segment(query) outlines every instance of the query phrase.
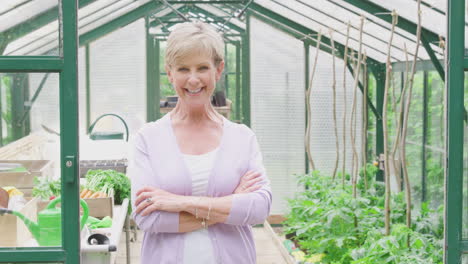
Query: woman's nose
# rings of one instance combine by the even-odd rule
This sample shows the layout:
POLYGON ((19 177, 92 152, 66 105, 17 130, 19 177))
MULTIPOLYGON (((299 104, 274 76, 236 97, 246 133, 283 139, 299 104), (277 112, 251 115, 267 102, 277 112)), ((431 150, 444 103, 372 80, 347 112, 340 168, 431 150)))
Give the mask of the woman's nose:
POLYGON ((196 85, 200 82, 198 74, 196 72, 192 72, 192 74, 191 72, 188 78, 188 83, 192 85, 196 85))

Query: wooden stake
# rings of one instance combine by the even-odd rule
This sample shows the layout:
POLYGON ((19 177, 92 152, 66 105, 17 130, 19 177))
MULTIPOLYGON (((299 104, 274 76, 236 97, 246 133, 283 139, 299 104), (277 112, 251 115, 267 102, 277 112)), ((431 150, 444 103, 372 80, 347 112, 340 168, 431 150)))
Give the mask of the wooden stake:
POLYGON ((321 35, 321 31, 319 31, 317 39, 316 47, 316 51, 313 68, 311 71, 310 76, 308 89, 306 91, 306 105, 307 109, 308 119, 305 136, 305 140, 306 154, 307 152, 309 162, 313 171, 316 169, 313 160, 310 148, 310 138, 311 120, 310 99, 314 75, 315 72, 318 59, 318 55, 320 50, 321 39, 322 33, 321 35))
POLYGON ((391 213, 390 202, 391 194, 389 162, 388 157, 388 136, 387 113, 388 91, 392 69, 391 68, 390 54, 392 42, 398 15, 394 9, 392 12, 392 25, 390 39, 388 43, 387 57, 386 64, 386 75, 384 92, 383 109, 383 123, 384 145, 384 157, 385 189, 385 234, 389 236, 391 227, 390 218, 391 213))
POLYGON ((406 143, 407 129, 409 113, 411 104, 412 92, 414 77, 416 69, 416 65, 417 57, 419 49, 419 45, 421 37, 421 7, 420 9, 421 0, 418 0, 418 16, 417 35, 416 48, 414 56, 413 61, 408 87, 408 97, 406 101, 404 117, 404 121, 402 133, 401 147, 403 176, 405 185, 406 207, 406 217, 407 225, 410 229, 411 225, 411 186, 409 181, 409 177, 407 169, 406 156, 406 143))
POLYGON ((346 149, 346 130, 347 102, 347 92, 346 85, 347 65, 348 49, 348 45, 350 30, 350 24, 348 21, 347 28, 346 40, 344 50, 344 62, 343 83, 343 95, 344 103, 343 124, 343 153, 342 174, 342 182, 343 188, 345 184, 346 172, 346 154, 347 156, 346 149))
POLYGON ((338 167, 340 157, 339 152, 339 145, 338 130, 337 126, 336 107, 336 78, 335 57, 335 47, 333 37, 333 30, 329 28, 330 40, 332 48, 332 73, 333 77, 332 84, 332 88, 333 108, 333 112, 334 130, 335 136, 336 154, 335 163, 332 175, 332 179, 335 180, 336 174, 338 167))
POLYGON ((356 189, 359 168, 358 155, 356 145, 356 112, 357 90, 358 88, 362 56, 362 43, 363 27, 365 18, 362 15, 360 19, 359 42, 359 46, 357 64, 354 76, 353 101, 352 106, 351 121, 350 126, 351 132, 351 140, 353 151, 353 166, 352 177, 353 193, 353 197, 356 198, 357 196, 357 187, 356 189))
POLYGON ((362 137, 361 141, 362 157, 363 174, 364 180, 365 188, 366 192, 368 188, 367 176, 366 172, 367 162, 367 122, 367 91, 368 81, 367 77, 368 73, 367 66, 367 56, 365 51, 364 53, 363 60, 364 60, 363 83, 363 91, 362 114, 362 129, 361 133, 362 137))

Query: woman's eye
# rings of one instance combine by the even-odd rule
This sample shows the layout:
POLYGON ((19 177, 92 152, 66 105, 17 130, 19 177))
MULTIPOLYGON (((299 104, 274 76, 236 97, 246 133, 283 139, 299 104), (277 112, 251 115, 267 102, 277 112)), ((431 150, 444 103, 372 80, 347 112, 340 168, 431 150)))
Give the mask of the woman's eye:
POLYGON ((189 70, 186 68, 179 68, 178 71, 181 72, 185 72, 189 70))
POLYGON ((207 66, 201 66, 199 69, 199 70, 204 71, 209 69, 209 67, 207 66))

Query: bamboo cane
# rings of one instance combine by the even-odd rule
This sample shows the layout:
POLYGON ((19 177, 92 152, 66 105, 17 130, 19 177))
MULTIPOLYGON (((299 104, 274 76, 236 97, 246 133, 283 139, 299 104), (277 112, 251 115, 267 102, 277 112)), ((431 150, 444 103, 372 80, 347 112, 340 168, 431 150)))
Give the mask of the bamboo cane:
POLYGON ((318 55, 320 50, 321 36, 322 36, 321 31, 319 31, 317 39, 316 47, 316 51, 313 68, 310 74, 309 85, 307 90, 306 91, 306 105, 307 109, 308 119, 305 136, 305 140, 306 154, 307 152, 309 162, 311 166, 312 170, 315 170, 315 165, 312 156, 310 148, 310 139, 311 119, 310 98, 312 87, 312 85, 318 59, 318 55))
POLYGON ((367 87, 368 83, 367 76, 368 72, 367 65, 367 57, 366 52, 364 52, 363 59, 364 63, 363 80, 363 91, 362 114, 362 131, 361 135, 362 135, 361 141, 362 157, 363 174, 364 180, 365 188, 366 192, 368 188, 367 176, 366 172, 367 154, 367 119, 367 87))
POLYGON ((351 135, 351 140, 353 152, 353 159, 354 169, 352 175, 353 197, 357 198, 357 192, 356 187, 358 174, 357 172, 359 167, 357 150, 356 145, 356 109, 357 93, 357 89, 359 82, 360 71, 361 67, 362 53, 362 38, 363 32, 364 18, 362 15, 360 19, 359 38, 359 46, 357 64, 354 76, 354 88, 352 108, 351 117, 351 122, 350 127, 352 132, 351 135))
POLYGON ((335 180, 336 174, 338 167, 340 157, 339 152, 339 145, 338 130, 337 126, 336 107, 336 78, 335 57, 335 46, 333 38, 333 30, 329 28, 330 40, 332 48, 332 73, 333 77, 332 84, 333 109, 333 113, 334 129, 335 136, 336 154, 335 163, 332 175, 332 179, 335 180))
POLYGON ((343 83, 343 99, 344 103, 343 124, 343 153, 342 174, 342 182, 343 188, 345 184, 346 170, 346 138, 346 130, 347 102, 347 98, 346 79, 347 67, 348 45, 350 30, 350 24, 348 21, 347 27, 347 31, 345 44, 344 51, 344 62, 343 83))
POLYGON ((409 177, 407 169, 406 158, 406 150, 405 145, 407 133, 408 120, 411 103, 413 83, 416 69, 416 65, 417 57, 419 49, 419 45, 421 36, 421 7, 420 9, 421 0, 418 0, 418 16, 417 35, 416 48, 414 56, 413 61, 410 78, 409 79, 408 93, 408 97, 406 101, 404 117, 404 121, 402 133, 401 147, 403 176, 405 185, 406 205, 406 217, 407 225, 410 229, 411 225, 411 186, 409 181, 409 177))
POLYGON ((390 201, 391 196, 390 183, 388 152, 388 136, 387 113, 388 89, 390 80, 391 66, 390 55, 392 42, 395 29, 395 26, 397 22, 397 14, 394 9, 392 12, 392 24, 390 38, 388 45, 386 64, 386 75, 384 92, 383 109, 383 124, 384 146, 384 162, 385 184, 385 234, 388 235, 390 234, 390 216, 391 214, 390 201))
POLYGON ((405 42, 404 44, 404 49, 406 61, 405 66, 405 72, 406 78, 402 92, 401 92, 399 101, 400 103, 400 107, 398 111, 397 118, 396 136, 394 144, 391 153, 392 158, 392 162, 395 174, 395 178, 397 183, 397 190, 401 192, 401 185, 402 179, 401 181, 400 174, 402 165, 401 148, 399 148, 402 131, 402 127, 401 129, 403 117, 404 105, 407 89, 407 83, 409 71, 409 66, 408 61, 409 61, 407 49, 405 42), (397 151, 398 153, 399 159, 398 163, 395 159, 397 151))
MULTIPOLYGON (((354 178, 355 164, 355 154, 353 146, 353 142, 355 142, 354 138, 353 121, 354 121, 353 116, 354 118, 353 104, 355 92, 354 85, 353 86, 352 90, 353 94, 353 98, 351 104, 351 111, 349 120, 350 124, 349 129, 350 138, 351 150, 351 169, 350 174, 351 178, 350 181, 352 185, 352 183, 354 178)), ((356 60, 354 50, 351 50, 351 69, 353 69, 353 74, 357 73, 356 72, 356 63, 355 65, 356 60)))

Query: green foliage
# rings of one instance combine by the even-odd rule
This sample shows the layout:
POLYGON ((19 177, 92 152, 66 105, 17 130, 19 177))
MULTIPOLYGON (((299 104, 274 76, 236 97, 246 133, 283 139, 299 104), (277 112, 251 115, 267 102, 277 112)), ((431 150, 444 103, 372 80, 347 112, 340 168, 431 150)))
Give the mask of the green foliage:
POLYGON ((168 79, 167 75, 161 75, 160 78, 160 88, 161 98, 167 98, 168 96, 172 96, 176 95, 176 93, 168 79))
POLYGON ((385 236, 380 232, 373 230, 368 232, 366 242, 359 248, 353 249, 350 254, 352 259, 351 264, 372 264, 377 263, 400 264, 420 264, 443 263, 442 258, 442 243, 431 236, 419 233, 412 230, 402 224, 396 224, 392 226, 392 231, 389 236, 385 236))
POLYGON ((364 192, 366 190, 365 185, 365 179, 367 179, 367 182, 368 186, 372 186, 374 184, 375 180, 375 176, 379 170, 378 167, 372 164, 368 163, 365 168, 366 168, 366 177, 364 177, 364 168, 361 168, 359 171, 359 177, 360 175, 357 185, 358 189, 362 192, 364 192))
POLYGON ((121 204, 125 198, 130 198, 130 181, 126 175, 122 173, 118 172, 114 170, 89 170, 86 175, 87 184, 86 187, 87 188, 94 191, 100 191, 108 189, 112 189, 114 192, 114 200, 116 204, 121 204))
POLYGON ((420 210, 412 216, 412 229, 420 233, 430 235, 438 239, 442 239, 444 234, 443 232, 444 228, 443 211, 443 206, 439 206, 436 210, 431 209, 428 202, 423 202, 421 206, 420 210))
MULTIPOLYGON (((391 236, 384 236, 384 186, 379 182, 374 181, 378 169, 373 165, 369 164, 366 168, 366 175, 368 179, 368 189, 365 190, 363 182, 359 181, 358 186, 359 194, 358 198, 353 198, 351 185, 347 183, 344 187, 338 179, 334 181, 329 177, 322 176, 317 170, 310 174, 297 176, 298 183, 306 187, 304 191, 296 194, 296 198, 288 200, 290 211, 286 216, 285 229, 286 234, 291 234, 306 254, 310 255, 324 253, 323 263, 361 264, 388 263, 441 263, 441 249, 440 240, 443 233, 443 222, 435 221, 440 216, 440 212, 432 211, 427 204, 423 204, 421 210, 413 216, 413 227, 409 229, 402 225, 406 220, 406 206, 404 192, 392 195, 391 203, 393 228, 391 236)), ((362 179, 364 174, 362 169, 360 173, 362 179)))
MULTIPOLYGON (((445 139, 444 108, 445 104, 444 100, 445 94, 444 85, 439 75, 436 71, 428 71, 427 78, 427 85, 426 94, 424 94, 424 75, 421 71, 415 75, 409 117, 406 150, 407 167, 409 172, 410 182, 415 183, 412 187, 412 196, 414 203, 418 203, 422 200, 424 190, 426 198, 431 200, 430 207, 437 208, 443 200, 443 151, 445 139), (426 176, 426 190, 422 189, 421 183, 423 174, 426 176), (423 123, 425 119, 427 123, 425 142, 423 142, 424 130, 423 123), (424 103, 426 100, 427 111, 426 118, 424 118, 424 103), (423 143, 427 146, 425 149, 426 154, 423 158, 423 143), (423 173, 423 159, 426 161, 426 169, 423 173)), ((389 103, 387 109, 387 113, 389 129, 389 145, 391 146, 395 140, 396 130, 397 116, 402 87, 404 80, 401 73, 394 73, 391 79, 391 85, 389 93, 389 103), (397 103, 396 108, 393 102, 397 103)), ((468 81, 464 89, 468 91, 468 81)), ((465 74, 466 79, 468 74, 465 74)))
MULTIPOLYGON (((338 181, 342 181, 342 175, 343 175, 341 171, 338 171, 337 174, 336 178, 340 180, 338 181)), ((345 181, 349 181, 351 179, 351 175, 348 173, 346 173, 345 176, 345 181)))
POLYGON ((32 194, 34 197, 38 197, 42 199, 43 200, 48 200, 52 196, 60 196, 61 188, 61 181, 59 180, 52 180, 45 177, 40 177, 36 176, 34 179, 34 186, 32 190, 32 194))

